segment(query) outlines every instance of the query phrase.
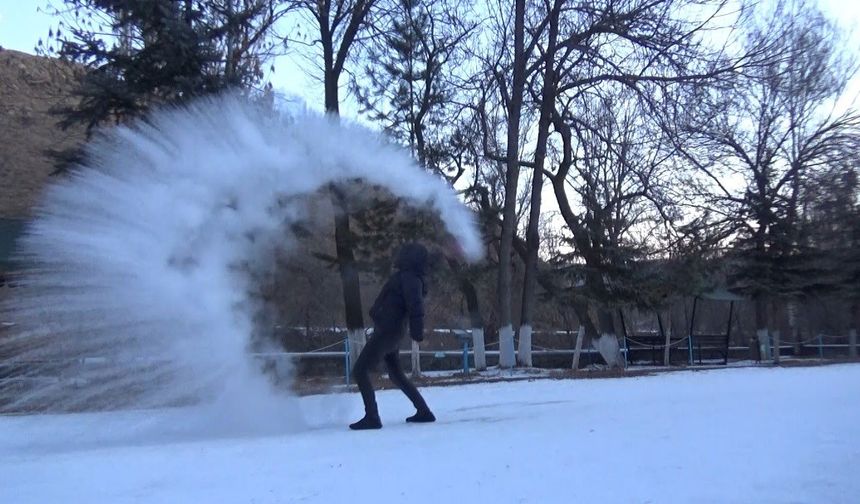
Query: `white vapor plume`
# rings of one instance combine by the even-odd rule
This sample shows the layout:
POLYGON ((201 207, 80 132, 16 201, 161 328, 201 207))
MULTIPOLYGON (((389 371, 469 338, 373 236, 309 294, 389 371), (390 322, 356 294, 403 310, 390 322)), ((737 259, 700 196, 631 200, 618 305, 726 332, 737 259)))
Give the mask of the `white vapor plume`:
POLYGON ((435 210, 469 259, 481 257, 481 241, 471 214, 444 182, 418 168, 406 153, 363 127, 312 114, 284 117, 232 95, 199 100, 188 107, 162 110, 143 122, 111 129, 87 148, 86 163, 48 189, 21 246, 21 258, 30 267, 14 297, 2 307, 6 318, 16 323, 15 330, 0 338, 0 357, 25 370, 38 369, 39 378, 0 386, 0 411, 53 410, 61 411, 98 408, 147 408, 190 403, 237 405, 243 416, 254 416, 247 398, 263 394, 268 385, 247 355, 255 308, 250 281, 255 271, 270 269, 276 251, 290 248, 290 226, 304 218, 303 197, 336 182, 357 179, 385 188, 414 205, 435 210), (76 379, 82 366, 87 370, 84 378, 76 379))

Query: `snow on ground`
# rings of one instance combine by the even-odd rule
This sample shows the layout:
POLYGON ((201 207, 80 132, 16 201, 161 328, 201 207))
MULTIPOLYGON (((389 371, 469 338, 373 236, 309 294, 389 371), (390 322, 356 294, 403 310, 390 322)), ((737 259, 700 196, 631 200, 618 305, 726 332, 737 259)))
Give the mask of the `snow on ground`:
POLYGON ((402 419, 412 411, 396 390, 379 393, 383 430, 351 433, 344 424, 360 415, 359 394, 306 397, 289 406, 305 415, 303 427, 284 417, 282 428, 241 431, 214 428, 220 419, 182 410, 0 418, 0 502, 5 503, 402 503, 482 502, 503 503, 856 503, 860 497, 860 365, 778 369, 758 368, 672 373, 636 378, 492 383, 424 389, 440 421, 432 425, 406 425, 402 419))

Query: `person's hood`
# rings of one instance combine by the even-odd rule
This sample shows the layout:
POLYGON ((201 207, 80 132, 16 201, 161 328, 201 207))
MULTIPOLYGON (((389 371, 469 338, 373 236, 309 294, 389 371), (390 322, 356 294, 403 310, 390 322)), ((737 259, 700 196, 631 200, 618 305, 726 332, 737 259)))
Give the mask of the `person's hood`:
POLYGON ((395 268, 402 271, 409 271, 419 276, 424 276, 426 271, 428 260, 428 251, 423 245, 416 243, 409 243, 402 246, 395 262, 395 268))

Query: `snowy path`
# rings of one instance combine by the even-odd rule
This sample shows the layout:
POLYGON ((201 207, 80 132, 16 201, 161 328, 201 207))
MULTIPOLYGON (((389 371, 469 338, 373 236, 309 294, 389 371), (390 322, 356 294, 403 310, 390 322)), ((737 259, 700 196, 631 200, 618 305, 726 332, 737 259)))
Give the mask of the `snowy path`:
POLYGON ((305 397, 300 402, 316 427, 299 432, 251 436, 123 442, 123 428, 141 421, 142 413, 0 418, 0 503, 357 503, 442 503, 454 501, 504 503, 860 503, 860 364, 812 368, 730 370, 675 373, 628 379, 520 382, 433 388, 425 391, 441 422, 431 425, 405 425, 401 419, 411 412, 404 398, 390 391, 379 394, 384 427, 383 431, 350 433, 342 423, 359 412, 358 394, 305 397), (87 448, 86 436, 114 440, 87 448))

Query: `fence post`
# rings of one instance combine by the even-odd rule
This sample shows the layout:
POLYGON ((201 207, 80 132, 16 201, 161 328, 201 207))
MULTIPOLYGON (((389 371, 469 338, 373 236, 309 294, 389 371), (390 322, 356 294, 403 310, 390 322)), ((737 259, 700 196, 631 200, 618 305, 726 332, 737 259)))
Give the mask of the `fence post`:
MULTIPOLYGON (((671 360, 671 327, 667 331, 663 325, 660 309, 658 307, 655 311, 658 324, 659 334, 661 337, 664 344, 663 361, 663 365, 669 367, 671 360)), ((671 310, 669 313, 669 319, 671 323, 671 310)))
POLYGON ((411 344, 411 349, 410 353, 411 363, 411 377, 420 377, 421 373, 420 354, 420 343, 412 339, 411 344))
POLYGON ((694 302, 693 304, 688 337, 688 351, 689 365, 692 366, 694 362, 693 361, 693 336, 695 325, 695 320, 697 304, 698 297, 694 297, 694 302))
POLYGON ((780 360, 781 330, 777 329, 771 332, 771 353, 774 364, 779 364, 780 360))
POLYGON ((855 360, 858 356, 857 345, 857 330, 853 328, 849 330, 849 357, 855 360))
POLYGON ((625 369, 629 367, 629 356, 628 335, 622 309, 619 307, 618 312, 623 334, 624 348, 624 355, 625 369))
POLYGON ((577 335, 575 341, 575 346, 573 359, 572 364, 572 369, 574 372, 578 371, 580 362, 581 352, 583 341, 585 334, 585 325, 580 324, 577 331, 577 335))
POLYGON ((823 351, 823 337, 821 333, 819 331, 818 336, 818 340, 819 358, 822 359, 824 358, 823 351))
POLYGON ((725 354, 724 365, 727 365, 729 359, 730 347, 730 340, 731 336, 732 324, 734 301, 730 301, 728 322, 727 325, 725 344, 725 354))
POLYGON ((350 374, 351 368, 350 370, 351 365, 350 358, 350 340, 348 331, 345 339, 345 353, 344 351, 345 359, 345 382, 348 387, 350 384, 350 374))

